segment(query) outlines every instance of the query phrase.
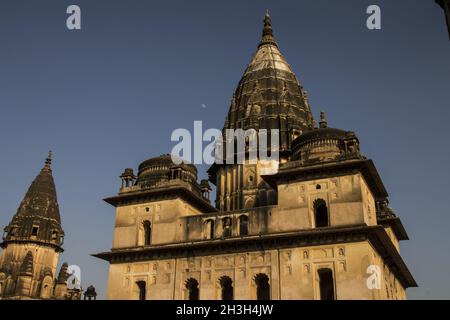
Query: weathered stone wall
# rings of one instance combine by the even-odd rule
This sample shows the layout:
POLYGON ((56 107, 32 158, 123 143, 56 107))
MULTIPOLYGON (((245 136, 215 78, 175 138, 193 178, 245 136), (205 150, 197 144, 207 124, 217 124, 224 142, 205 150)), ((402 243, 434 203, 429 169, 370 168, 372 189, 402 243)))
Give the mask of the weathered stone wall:
MULTIPOLYGON (((54 249, 31 243, 25 245, 21 244, 10 243, 2 252, 0 259, 0 267, 3 266, 11 272, 9 274, 0 275, 0 279, 2 283, 2 295, 15 295, 16 284, 15 281, 18 277, 20 267, 28 251, 31 251, 33 255, 33 275, 31 280, 30 293, 30 297, 39 298, 41 294, 43 275, 44 268, 49 267, 52 273, 52 286, 56 275, 56 271, 59 255, 54 249), (4 280, 1 279, 4 276, 4 280)), ((50 290, 50 295, 52 294, 52 290, 50 290)))
MULTIPOLYGON (((164 209, 160 214, 161 223, 155 223, 154 234, 158 233, 158 229, 163 227, 166 238, 156 237, 156 243, 166 243, 184 240, 193 241, 206 239, 208 233, 205 223, 210 220, 214 221, 214 230, 215 238, 220 238, 223 233, 223 219, 229 216, 232 220, 231 229, 231 236, 240 236, 239 225, 239 217, 243 215, 249 216, 248 234, 263 234, 310 229, 315 227, 314 214, 314 202, 319 199, 323 199, 327 204, 330 222, 330 226, 345 226, 362 224, 377 225, 376 217, 375 200, 366 183, 360 174, 339 177, 283 184, 278 187, 278 205, 209 214, 187 214, 184 206, 178 206, 173 202, 164 202, 164 209), (173 236, 175 232, 179 236, 173 236)), ((158 207, 163 205, 154 203, 145 205, 118 208, 118 217, 120 224, 116 222, 116 232, 121 232, 120 241, 124 242, 129 236, 131 240, 124 247, 132 247, 136 240, 139 230, 133 222, 137 218, 150 216, 144 212, 141 216, 135 211, 150 205, 158 207), (128 232, 132 235, 123 236, 124 229, 117 230, 119 225, 122 229, 126 224, 129 220, 128 232)))
POLYGON ((183 221, 179 221, 181 217, 199 214, 199 211, 181 199, 167 200, 148 203, 143 204, 118 207, 116 211, 116 220, 114 232, 113 249, 143 246, 144 242, 143 238, 144 236, 143 221, 149 221, 152 227, 151 240, 151 244, 160 244, 178 242, 186 239, 186 228, 183 221))
MULTIPOLYGON (((406 297, 404 289, 385 265, 383 260, 367 241, 349 243, 299 247, 295 248, 186 258, 110 264, 108 299, 139 299, 138 281, 145 281, 147 288, 147 299, 187 299, 186 281, 191 278, 199 281, 200 299, 221 299, 221 290, 219 279, 227 275, 233 282, 235 299, 256 299, 255 275, 259 273, 267 274, 270 281, 271 299, 320 299, 318 269, 326 267, 333 271, 336 299, 402 299, 406 297), (381 289, 371 290, 367 287, 367 266, 377 264, 382 270, 381 289)), ((314 202, 320 198, 327 203, 330 227, 339 227, 365 224, 371 226, 377 225, 374 196, 361 174, 354 174, 278 185, 278 205, 207 214, 202 214, 181 199, 170 200, 125 206, 117 208, 113 249, 143 247, 143 221, 148 220, 152 226, 151 245, 198 241, 209 241, 208 221, 214 221, 214 239, 220 239, 224 232, 224 219, 231 218, 230 237, 240 237, 240 216, 248 216, 248 235, 268 234, 315 229, 314 202)), ((398 241, 391 229, 385 229, 398 250, 398 241)))
POLYGON ((367 241, 334 245, 312 246, 305 247, 210 256, 114 264, 110 265, 108 299, 138 299, 139 293, 136 281, 146 281, 146 298, 159 300, 188 299, 187 280, 193 278, 199 282, 200 299, 221 300, 221 288, 219 279, 225 275, 233 280, 234 300, 256 299, 255 275, 262 273, 269 277, 271 299, 320 299, 318 269, 329 268, 333 272, 335 295, 337 299, 405 299, 405 291, 395 278, 383 264, 382 260, 367 241), (378 264, 382 271, 381 289, 370 290, 366 283, 369 276, 367 269, 370 264, 378 264), (390 292, 389 298, 385 292, 390 292))

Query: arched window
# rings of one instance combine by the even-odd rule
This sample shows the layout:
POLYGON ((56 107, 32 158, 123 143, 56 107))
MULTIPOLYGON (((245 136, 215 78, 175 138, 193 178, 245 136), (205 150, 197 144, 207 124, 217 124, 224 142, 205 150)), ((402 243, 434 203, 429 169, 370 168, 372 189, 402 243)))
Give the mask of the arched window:
POLYGON ((324 227, 328 227, 329 225, 329 220, 328 209, 326 203, 323 199, 317 199, 314 203, 314 208, 315 226, 318 228, 324 227))
POLYGON ((270 300, 270 288, 269 279, 267 275, 265 274, 261 274, 261 273, 256 275, 254 279, 256 286, 257 301, 258 300, 270 300))
POLYGON ((151 244, 151 225, 150 221, 147 220, 143 222, 144 234, 144 245, 147 246, 151 244))
POLYGON ((146 300, 146 282, 144 281, 137 281, 136 284, 138 291, 138 299, 141 300, 146 300))
POLYGON ((213 221, 212 219, 206 221, 204 227, 205 225, 205 232, 204 230, 205 239, 214 239, 215 233, 214 219, 213 221))
POLYGON ((244 215, 243 215, 239 217, 239 235, 242 236, 248 235, 248 216, 244 215))
POLYGON ((320 299, 323 300, 333 300, 335 299, 334 294, 334 283, 332 270, 328 268, 318 269, 319 282, 320 292, 320 299))
POLYGON ((40 226, 37 226, 33 225, 32 229, 31 236, 36 236, 38 235, 39 227, 40 226))
POLYGON ((222 220, 223 228, 223 237, 230 237, 232 234, 232 221, 230 217, 227 217, 222 220))
POLYGON ((220 278, 219 281, 221 288, 221 296, 222 300, 233 300, 234 292, 233 288, 233 284, 231 278, 227 276, 224 276, 220 278))
POLYGON ((188 290, 188 300, 199 300, 199 285, 197 280, 192 278, 191 278, 187 280, 185 285, 187 290, 188 290))

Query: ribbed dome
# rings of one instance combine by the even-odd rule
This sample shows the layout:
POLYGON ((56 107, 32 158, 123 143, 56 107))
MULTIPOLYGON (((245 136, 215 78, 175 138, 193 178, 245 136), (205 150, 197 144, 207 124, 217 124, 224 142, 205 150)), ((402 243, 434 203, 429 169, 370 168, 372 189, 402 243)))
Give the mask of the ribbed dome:
POLYGON ((225 124, 223 129, 233 129, 240 128, 245 129, 280 129, 280 151, 289 150, 292 138, 292 130, 302 130, 314 127, 314 121, 306 95, 291 68, 281 53, 273 36, 270 16, 266 14, 264 22, 263 36, 256 53, 244 73, 234 94, 225 124))
POLYGON ((160 156, 148 159, 141 163, 139 167, 139 171, 137 180, 137 184, 142 186, 144 185, 149 186, 153 186, 162 182, 167 181, 172 177, 170 177, 171 169, 176 167, 180 168, 189 173, 192 181, 197 181, 197 170, 195 165, 189 164, 184 162, 177 166, 172 160, 172 156, 170 154, 166 154, 160 156))
POLYGON ((296 161, 299 160, 305 165, 310 164, 344 160, 348 159, 361 158, 359 150, 359 140, 353 132, 349 131, 345 131, 340 129, 327 127, 327 123, 323 111, 321 114, 320 128, 311 129, 306 131, 292 142, 293 155, 292 160, 296 161))
POLYGON ((8 232, 5 241, 12 240, 25 240, 40 241, 60 245, 61 237, 65 234, 62 229, 59 208, 54 180, 52 175, 51 164, 51 152, 44 166, 29 188, 10 224, 4 230, 8 232))

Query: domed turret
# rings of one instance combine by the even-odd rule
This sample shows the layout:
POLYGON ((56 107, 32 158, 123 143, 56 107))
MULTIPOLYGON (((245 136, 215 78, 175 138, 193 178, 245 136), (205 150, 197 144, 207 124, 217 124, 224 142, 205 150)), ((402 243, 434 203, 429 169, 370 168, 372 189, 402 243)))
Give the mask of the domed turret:
POLYGON ((145 194, 149 196, 146 200, 153 199, 180 197, 188 198, 188 201, 194 202, 196 206, 207 212, 216 211, 211 205, 206 193, 197 181, 197 169, 195 165, 188 163, 180 158, 169 154, 165 154, 160 156, 151 158, 144 161, 139 165, 137 177, 133 174, 133 169, 129 168, 125 169, 121 175, 122 185, 118 195, 104 199, 107 202, 115 206, 127 203, 130 199, 135 199, 145 194))
POLYGON ((158 157, 151 158, 145 161, 140 164, 136 184, 143 188, 161 185, 163 183, 175 179, 180 179, 189 182, 196 183, 197 179, 197 169, 194 165, 183 162, 178 165, 174 163, 170 154, 166 154, 158 157))
POLYGON ((302 165, 323 162, 335 161, 354 158, 362 158, 359 149, 359 140, 353 132, 334 128, 329 128, 323 112, 321 112, 320 128, 311 129, 306 131, 292 142, 293 150, 292 160, 296 161, 300 161, 302 165))

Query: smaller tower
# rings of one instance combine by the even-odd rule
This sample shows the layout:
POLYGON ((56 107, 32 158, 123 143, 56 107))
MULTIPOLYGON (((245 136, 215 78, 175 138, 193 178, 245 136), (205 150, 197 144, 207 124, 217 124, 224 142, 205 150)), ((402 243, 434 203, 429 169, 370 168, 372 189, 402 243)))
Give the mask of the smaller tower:
POLYGON ((328 124, 326 119, 325 114, 324 112, 320 112, 320 120, 319 124, 320 128, 327 128, 328 124))
POLYGON ((133 186, 134 183, 136 179, 136 176, 135 176, 132 168, 126 168, 120 177, 122 182, 122 187, 120 188, 127 188, 133 186))
POLYGON ((64 237, 64 232, 62 228, 55 184, 52 173, 52 154, 50 150, 43 167, 30 186, 11 221, 4 229, 3 241, 0 245, 3 249, 0 258, 0 299, 54 299, 54 292, 56 271, 59 255, 63 250, 62 246, 64 237))
POLYGON ((67 291, 68 269, 68 265, 65 261, 62 265, 57 278, 56 281, 55 287, 54 294, 55 299, 60 300, 64 300, 66 299, 67 291))
POLYGON ((210 194, 211 190, 212 190, 210 185, 208 181, 209 180, 204 179, 202 180, 201 181, 200 185, 202 196, 202 197, 210 201, 210 194))

